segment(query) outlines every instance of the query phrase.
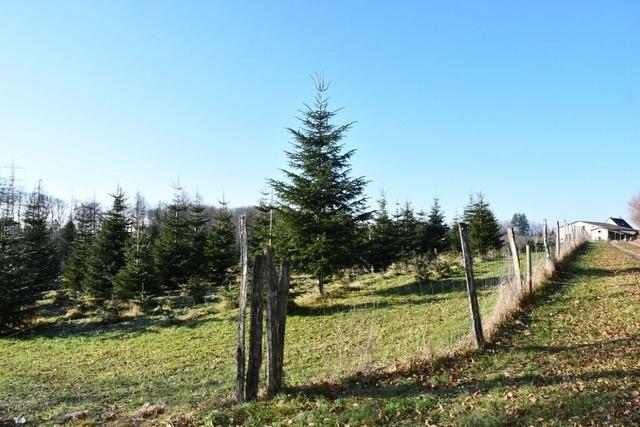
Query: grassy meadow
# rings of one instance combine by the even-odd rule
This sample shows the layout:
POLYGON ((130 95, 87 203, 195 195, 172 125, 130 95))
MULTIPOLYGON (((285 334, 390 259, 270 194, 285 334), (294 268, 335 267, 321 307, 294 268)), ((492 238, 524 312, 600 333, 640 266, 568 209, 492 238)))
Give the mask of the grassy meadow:
MULTIPOLYGON (((37 424, 52 424, 62 414, 80 410, 89 410, 89 422, 101 423, 122 419, 146 402, 166 404, 168 416, 188 416, 205 413, 230 403, 233 390, 237 311, 215 302, 163 315, 150 315, 107 324, 91 319, 64 320, 51 300, 42 302, 49 315, 48 323, 17 335, 0 339, 0 419, 21 414, 37 424)), ((287 322, 285 369, 286 384, 294 389, 325 380, 337 380, 373 366, 443 353, 468 336, 470 321, 464 281, 460 271, 455 277, 423 283, 416 282, 413 275, 402 271, 368 274, 357 277, 347 284, 340 281, 329 285, 325 297, 320 298, 310 284, 301 279, 295 307, 291 309, 287 322)), ((491 311, 501 278, 508 269, 507 258, 479 263, 476 267, 480 306, 484 315, 491 311)))

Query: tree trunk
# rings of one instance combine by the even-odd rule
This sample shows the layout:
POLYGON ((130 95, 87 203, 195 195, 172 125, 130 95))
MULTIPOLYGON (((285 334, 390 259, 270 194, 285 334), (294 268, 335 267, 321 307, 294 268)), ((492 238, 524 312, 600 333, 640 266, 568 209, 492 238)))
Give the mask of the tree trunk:
POLYGON ((324 276, 322 272, 321 271, 318 275, 318 289, 321 296, 324 295, 324 276))

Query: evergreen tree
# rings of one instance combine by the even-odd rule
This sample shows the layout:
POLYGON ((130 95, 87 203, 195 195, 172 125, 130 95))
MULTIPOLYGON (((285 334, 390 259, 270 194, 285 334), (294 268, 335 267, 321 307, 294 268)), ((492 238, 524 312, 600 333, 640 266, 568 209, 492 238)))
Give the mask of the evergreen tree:
MULTIPOLYGON (((259 203, 256 207, 257 213, 248 232, 248 247, 249 259, 252 260, 256 255, 261 254, 264 249, 270 245, 274 246, 274 240, 273 231, 275 227, 275 219, 274 210, 266 192, 261 192, 262 196, 259 201, 259 203)), ((275 250, 277 255, 278 250, 275 250)))
POLYGON ((18 224, 8 215, 8 211, 3 210, 0 219, 0 332, 6 332, 22 326, 34 312, 37 293, 25 286, 26 269, 18 232, 19 228, 18 224))
POLYGON ((62 273, 61 281, 63 285, 73 296, 77 296, 81 291, 86 278, 87 262, 89 255, 91 246, 95 238, 97 230, 98 219, 100 215, 100 207, 95 201, 81 204, 75 212, 75 217, 76 233, 67 262, 62 273))
POLYGON ((438 198, 434 198, 432 207, 428 215, 426 223, 422 231, 422 239, 421 243, 422 249, 425 253, 441 252, 449 248, 450 243, 449 240, 449 228, 445 221, 444 214, 440 205, 438 198))
POLYGON ((530 234, 530 225, 528 219, 524 213, 515 213, 512 218, 511 223, 512 227, 514 227, 519 236, 526 236, 530 234))
POLYGON ((238 263, 235 234, 235 227, 234 227, 231 214, 227 208, 227 203, 223 201, 221 207, 216 214, 214 225, 211 227, 206 244, 206 256, 208 263, 208 280, 215 286, 229 286, 233 279, 234 272, 233 269, 238 263))
POLYGON ((66 266, 70 256, 76 236, 76 228, 71 216, 64 225, 60 231, 57 240, 57 254, 60 265, 62 272, 66 266))
POLYGON ((133 229, 126 246, 124 267, 119 270, 114 279, 114 295, 120 299, 127 299, 132 298, 137 295, 144 296, 157 293, 158 289, 154 275, 152 246, 151 246, 149 233, 145 221, 146 212, 144 201, 139 194, 136 197, 136 204, 133 213, 133 229))
POLYGON ((191 277, 191 256, 192 252, 191 227, 188 215, 188 205, 186 195, 181 187, 175 187, 176 192, 172 203, 167 206, 166 216, 154 245, 154 263, 163 287, 170 289, 178 289, 182 285, 186 285, 191 277))
POLYGON ((476 200, 473 194, 469 194, 469 199, 467 204, 464 208, 462 217, 460 219, 463 221, 468 224, 471 222, 476 206, 476 200))
POLYGON ((408 259, 415 256, 419 252, 421 234, 420 229, 420 225, 415 215, 414 210, 410 202, 406 202, 403 206, 397 206, 395 218, 396 218, 396 229, 399 253, 399 257, 403 259, 408 259))
POLYGON ((489 207, 489 203, 485 201, 484 195, 480 193, 475 200, 468 220, 469 228, 469 243, 473 251, 482 252, 492 249, 497 249, 501 248, 503 244, 502 239, 502 233, 500 225, 489 207))
POLYGON ((51 286, 59 272, 59 266, 56 255, 56 245, 47 221, 48 214, 45 196, 39 188, 30 196, 24 215, 24 224, 21 234, 21 240, 25 270, 23 279, 26 292, 41 292, 51 286))
POLYGON ((448 235, 449 247, 451 251, 456 252, 461 252, 462 249, 460 236, 459 231, 459 224, 462 220, 459 215, 456 214, 453 219, 451 226, 449 229, 448 235))
POLYGON ((302 129, 288 129, 294 140, 292 150, 287 152, 290 170, 283 170, 286 180, 269 180, 278 198, 279 219, 291 245, 289 254, 297 267, 314 273, 318 280, 319 290, 322 294, 325 276, 335 269, 351 265, 354 261, 354 254, 358 249, 358 225, 371 216, 365 211, 366 199, 363 194, 366 183, 364 177, 352 178, 350 163, 354 150, 344 152, 342 140, 353 123, 337 126, 331 123, 337 112, 328 110, 326 94, 328 87, 319 77, 316 81, 317 92, 314 106, 302 112, 302 129))
POLYGON ((92 296, 99 299, 110 298, 113 294, 114 277, 125 264, 125 246, 129 236, 130 220, 127 216, 126 196, 119 187, 115 194, 111 195, 113 199, 112 208, 103 215, 100 229, 90 249, 87 264, 87 274, 83 285, 85 291, 92 296))
POLYGON ((190 275, 193 278, 202 278, 206 276, 207 265, 205 253, 206 244, 209 226, 209 221, 205 211, 205 207, 202 203, 200 196, 196 195, 194 202, 189 205, 189 221, 191 242, 190 275))
POLYGON ((378 201, 378 208, 374 215, 373 222, 369 228, 369 236, 367 248, 367 261, 377 269, 385 269, 397 259, 399 251, 397 237, 394 223, 388 212, 386 196, 383 191, 378 201))

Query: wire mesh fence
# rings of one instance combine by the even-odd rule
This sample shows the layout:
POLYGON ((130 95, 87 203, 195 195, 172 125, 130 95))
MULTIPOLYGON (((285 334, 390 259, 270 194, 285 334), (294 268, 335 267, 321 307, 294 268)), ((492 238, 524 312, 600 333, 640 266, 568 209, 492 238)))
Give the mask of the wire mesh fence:
MULTIPOLYGON (((466 283, 461 269, 462 259, 460 254, 450 255, 458 266, 449 277, 417 280, 409 265, 404 272, 363 276, 355 280, 352 287, 344 292, 344 296, 331 299, 314 307, 313 312, 321 318, 322 331, 308 319, 290 322, 285 360, 286 379, 292 384, 325 379, 329 377, 344 377, 359 372, 408 360, 428 358, 466 346, 471 341, 471 322, 466 283), (305 339, 300 340, 301 328, 307 327, 313 332, 305 339), (300 358, 305 353, 316 357, 300 358), (302 346, 309 347, 306 353, 302 346)), ((474 267, 479 309, 485 331, 489 336, 494 326, 516 308, 528 291, 526 258, 523 244, 519 251, 521 279, 517 282, 513 256, 508 249, 484 252, 474 256, 474 267)), ((531 268, 532 284, 535 289, 549 273, 552 265, 545 255, 544 245, 539 242, 529 242, 531 251, 531 268)), ((583 241, 576 236, 573 242, 566 242, 561 246, 560 259, 564 258, 583 241)), ((293 312, 292 317, 310 315, 293 312)))

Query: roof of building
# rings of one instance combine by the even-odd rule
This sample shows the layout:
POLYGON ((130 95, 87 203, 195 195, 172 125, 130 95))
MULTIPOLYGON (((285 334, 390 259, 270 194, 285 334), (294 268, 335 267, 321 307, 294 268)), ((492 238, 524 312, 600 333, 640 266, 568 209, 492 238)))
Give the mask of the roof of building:
MULTIPOLYGON (((627 232, 638 232, 638 230, 634 229, 624 220, 620 219, 627 226, 616 225, 609 223, 604 222, 582 221, 575 221, 580 222, 592 225, 596 227, 614 231, 627 232)), ((617 219, 611 218, 615 221, 617 219)), ((615 224, 618 224, 617 220, 615 224)))
POLYGON ((612 218, 608 218, 612 221, 617 225, 624 228, 628 228, 633 229, 633 227, 627 222, 624 219, 620 218, 616 218, 610 217, 612 218))

